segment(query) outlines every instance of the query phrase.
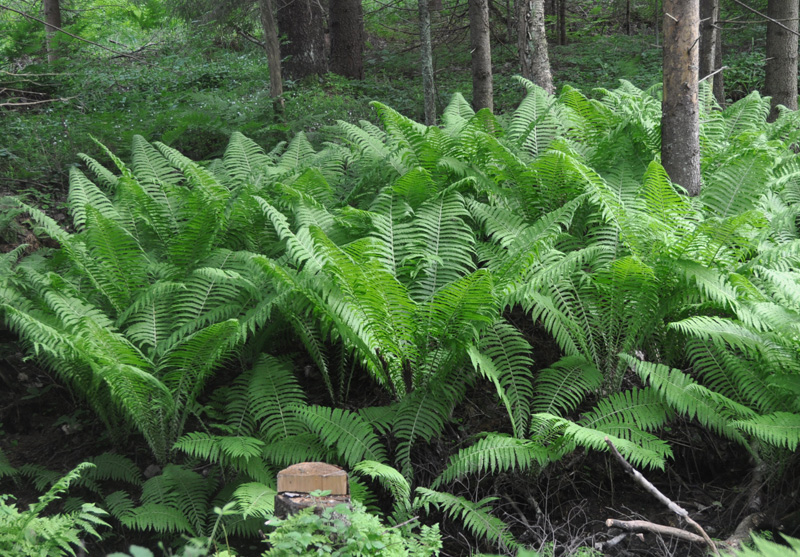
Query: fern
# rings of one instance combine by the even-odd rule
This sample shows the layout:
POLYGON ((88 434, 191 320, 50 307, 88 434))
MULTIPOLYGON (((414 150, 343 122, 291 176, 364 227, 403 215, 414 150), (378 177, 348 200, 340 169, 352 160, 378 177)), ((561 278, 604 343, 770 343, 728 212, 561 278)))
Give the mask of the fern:
POLYGON ((487 497, 476 503, 471 502, 461 497, 420 487, 416 489, 415 508, 423 508, 427 513, 432 505, 439 508, 453 519, 459 519, 464 527, 477 537, 484 538, 504 550, 517 548, 518 544, 508 530, 508 526, 500 519, 491 515, 488 507, 496 498, 487 497))
POLYGON ((459 450, 458 454, 451 457, 448 465, 432 485, 434 489, 439 488, 443 483, 449 484, 456 479, 461 478, 469 474, 496 474, 509 471, 523 471, 532 469, 535 465, 544 466, 549 460, 549 454, 546 448, 530 440, 520 439, 496 433, 488 433, 474 444, 464 449, 459 450))
POLYGON ((800 443, 800 415, 795 413, 777 412, 772 414, 753 417, 747 420, 738 420, 731 422, 732 426, 740 429, 760 440, 772 445, 794 451, 800 443))
POLYGON ((385 449, 367 423, 358 415, 343 409, 333 409, 315 406, 299 409, 299 414, 311 430, 317 434, 326 445, 334 447, 345 464, 353 466, 362 460, 386 461, 386 454, 385 449))

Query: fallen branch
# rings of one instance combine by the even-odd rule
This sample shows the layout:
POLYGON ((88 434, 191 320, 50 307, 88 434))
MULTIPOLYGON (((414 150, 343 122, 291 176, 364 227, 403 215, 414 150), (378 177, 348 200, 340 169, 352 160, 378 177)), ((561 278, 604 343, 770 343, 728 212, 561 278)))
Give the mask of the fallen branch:
POLYGON ((706 543, 702 536, 692 533, 682 529, 658 524, 647 521, 641 520, 624 521, 615 519, 606 519, 606 527, 619 528, 631 532, 647 532, 670 536, 694 543, 706 543))
POLYGON ((694 528, 699 532, 705 542, 711 549, 715 555, 720 555, 715 544, 701 526, 689 516, 688 511, 673 502, 662 493, 639 472, 621 455, 608 437, 604 440, 609 446, 612 452, 620 462, 627 473, 647 491, 673 512, 684 519, 694 528))
POLYGON ((77 97, 73 97, 61 98, 56 98, 37 101, 17 102, 12 102, 0 103, 0 107, 18 107, 35 105, 53 102, 67 102, 77 97))

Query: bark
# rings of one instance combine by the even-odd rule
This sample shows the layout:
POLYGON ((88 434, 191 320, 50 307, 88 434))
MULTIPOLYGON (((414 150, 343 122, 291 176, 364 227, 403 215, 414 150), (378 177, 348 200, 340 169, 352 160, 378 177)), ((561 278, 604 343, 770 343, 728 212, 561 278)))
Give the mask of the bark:
POLYGON ((631 9, 630 0, 627 0, 626 5, 626 14, 625 18, 626 24, 626 33, 629 37, 632 33, 631 32, 631 9))
MULTIPOLYGON (((774 121, 778 115, 777 105, 782 105, 792 110, 797 110, 798 106, 797 102, 798 88, 797 84, 798 70, 798 36, 774 23, 769 21, 767 25, 767 35, 766 54, 767 58, 765 88, 765 94, 772 96, 771 109, 769 120, 774 121)), ((767 15, 795 32, 798 30, 798 0, 768 0, 767 15)))
POLYGON ((532 81, 550 93, 554 91, 549 59, 545 28, 544 9, 544 0, 517 0, 518 49, 522 76, 532 81))
POLYGON ((329 7, 330 37, 331 71, 348 78, 360 80, 364 78, 363 54, 364 44, 364 24, 362 0, 330 0, 329 7))
POLYGON ((418 0, 418 7, 420 23, 421 57, 421 69, 423 85, 424 105, 424 121, 426 125, 431 126, 436 124, 436 111, 435 92, 433 68, 431 32, 431 20, 428 0, 418 0))
POLYGON ((672 181, 684 187, 691 196, 699 195, 701 182, 700 169, 698 91, 698 79, 699 51, 697 44, 699 37, 699 0, 664 0, 664 27, 662 130, 662 163, 672 181))
MULTIPOLYGON (((719 0, 700 0, 700 12, 701 28, 699 76, 701 80, 718 69, 717 63, 718 52, 721 48, 720 31, 717 21, 719 20, 719 0)), ((724 98, 721 87, 722 79, 722 71, 710 78, 715 97, 721 106, 724 102, 724 98)))
POLYGON ((324 27, 322 6, 318 0, 278 0, 278 28, 287 36, 287 41, 282 49, 282 55, 286 57, 284 67, 286 73, 294 79, 301 79, 312 74, 323 75, 328 71, 325 49, 324 27))
POLYGON ((273 0, 259 0, 260 17, 264 33, 266 50, 269 69, 269 79, 270 95, 273 99, 274 106, 280 110, 283 106, 283 101, 282 97, 283 91, 281 69, 281 57, 277 26, 275 20, 274 13, 273 0))
POLYGON ((491 58, 488 0, 469 0, 470 33, 472 52, 473 108, 477 110, 484 108, 493 109, 493 92, 491 58))
POLYGON ((563 46, 567 44, 566 23, 566 0, 558 0, 558 44, 563 46))
POLYGON ((46 32, 46 48, 48 60, 51 63, 58 59, 58 53, 55 44, 55 37, 58 29, 62 28, 62 20, 59 0, 43 0, 44 17, 46 24, 45 28, 46 32))

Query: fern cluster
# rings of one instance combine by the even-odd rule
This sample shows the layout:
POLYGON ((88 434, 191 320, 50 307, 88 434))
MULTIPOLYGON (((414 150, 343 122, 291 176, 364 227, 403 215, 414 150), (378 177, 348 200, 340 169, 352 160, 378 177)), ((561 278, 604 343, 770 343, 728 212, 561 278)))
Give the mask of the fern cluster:
POLYGON ((21 248, 0 259, 0 300, 3 317, 39 359, 86 399, 117 441, 134 431, 143 436, 165 473, 142 484, 140 496, 118 493, 105 497, 112 516, 133 527, 208 536, 218 525, 242 533, 270 514, 276 470, 302 460, 333 460, 355 471, 351 491, 368 504, 374 496, 366 486, 380 484, 395 499, 392 520, 400 523, 416 509, 437 509, 495 545, 513 550, 517 543, 491 508, 492 496, 474 502, 441 489, 468 475, 537 471, 578 448, 606 451, 605 436, 635 465, 662 468, 672 452, 658 432, 676 417, 695 421, 749 449, 756 438, 776 456, 800 444, 800 367, 797 346, 800 305, 800 162, 791 147, 798 139, 797 115, 788 112, 767 124, 768 101, 756 93, 721 111, 708 90, 701 94, 703 193, 693 200, 671 182, 659 161, 659 90, 641 91, 627 82, 592 99, 567 86, 557 98, 521 78, 528 95, 506 119, 472 110, 462 96, 455 94, 438 127, 425 127, 376 102, 377 123, 338 123, 338 140, 317 151, 302 133, 268 153, 237 133, 222 158, 201 166, 160 143, 135 138, 130 166, 108 153, 115 172, 84 156, 85 170, 72 169, 70 201, 76 232, 69 234, 35 208, 16 202, 61 247, 22 258, 21 248), (482 434, 456 450, 424 487, 414 448, 442 437, 470 385, 489 388, 508 419, 502 431, 482 434), (300 346, 308 368, 325 386, 329 405, 311 404, 295 377, 293 366, 274 346, 300 346), (560 349, 562 358, 543 369, 512 312, 546 329, 560 349), (391 404, 354 409, 351 394, 368 379, 391 404), (246 364, 233 381, 206 397, 205 386, 222 367, 234 368, 234 356, 246 364), (213 466, 207 478, 174 463, 180 459, 213 466), (209 509, 233 500, 236 512, 217 520, 209 509))

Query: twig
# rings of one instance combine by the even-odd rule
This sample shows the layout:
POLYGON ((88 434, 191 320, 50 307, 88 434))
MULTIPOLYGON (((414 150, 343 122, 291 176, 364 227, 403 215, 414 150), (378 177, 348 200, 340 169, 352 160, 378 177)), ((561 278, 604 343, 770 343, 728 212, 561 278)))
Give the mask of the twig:
POLYGON ((612 452, 620 462, 627 473, 647 491, 673 512, 684 519, 699 532, 707 545, 711 548, 715 555, 720 555, 715 544, 701 526, 689 516, 688 511, 673 502, 662 493, 639 472, 621 455, 608 437, 604 440, 609 446, 612 452))
POLYGON ((415 516, 401 523, 394 525, 387 529, 387 531, 391 529, 399 528, 405 525, 418 520, 419 516, 415 516))
POLYGON ((23 102, 16 102, 0 103, 0 107, 11 107, 26 106, 35 105, 52 102, 66 102, 75 98, 74 95, 73 97, 50 99, 37 101, 23 102))
POLYGON ((736 3, 748 10, 773 23, 795 35, 800 37, 800 33, 796 31, 789 28, 778 21, 758 11, 739 0, 732 0, 736 3))
POLYGON ((93 45, 123 57, 128 57, 148 65, 152 65, 144 60, 135 56, 128 54, 119 52, 92 41, 83 38, 68 32, 61 28, 50 24, 40 19, 19 10, 0 4, 0 9, 3 9, 14 12, 26 18, 36 21, 45 25, 50 28, 76 39, 93 45))
POLYGON ((682 529, 658 524, 642 520, 625 521, 613 519, 606 519, 606 526, 610 528, 613 527, 620 528, 629 532, 648 532, 675 537, 694 543, 705 543, 704 537, 695 534, 682 529))
POLYGON ((726 66, 722 66, 722 67, 707 75, 698 81, 698 83, 700 83, 712 77, 718 73, 726 69, 730 68, 726 66))

